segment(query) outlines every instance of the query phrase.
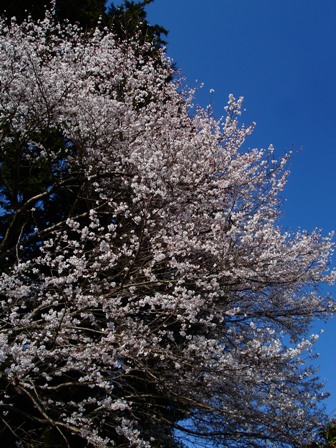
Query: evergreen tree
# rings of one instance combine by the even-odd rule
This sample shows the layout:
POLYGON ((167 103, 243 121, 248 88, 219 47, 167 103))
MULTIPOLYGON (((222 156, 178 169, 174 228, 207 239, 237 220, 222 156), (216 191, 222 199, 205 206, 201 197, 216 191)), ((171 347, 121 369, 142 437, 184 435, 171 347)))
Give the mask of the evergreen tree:
MULTIPOLYGON (((85 28, 91 28, 95 26, 100 16, 103 16, 105 12, 105 0, 56 0, 56 12, 58 20, 62 21, 67 19, 72 23, 78 23, 85 28)), ((30 14, 34 20, 43 19, 45 14, 46 7, 48 7, 48 1, 44 0, 18 0, 9 3, 8 0, 0 0, 0 12, 7 17, 15 16, 20 23, 30 14)))
POLYGON ((157 25, 150 25, 147 20, 147 16, 145 8, 147 5, 153 2, 153 0, 144 0, 136 3, 135 1, 124 0, 124 4, 117 7, 111 4, 106 15, 106 20, 114 33, 122 39, 138 38, 140 42, 151 42, 157 50, 167 43, 161 36, 167 36, 167 31, 164 27, 157 25))

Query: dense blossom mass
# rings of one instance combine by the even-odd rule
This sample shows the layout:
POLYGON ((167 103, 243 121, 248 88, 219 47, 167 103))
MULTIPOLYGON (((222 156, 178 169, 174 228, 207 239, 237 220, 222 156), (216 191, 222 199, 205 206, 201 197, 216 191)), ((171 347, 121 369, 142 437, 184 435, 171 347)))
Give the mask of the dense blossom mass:
POLYGON ((57 26, 49 15, 42 22, 0 24, 0 119, 1 227, 0 339, 1 437, 11 446, 48 446, 95 447, 177 447, 188 435, 195 442, 213 440, 221 446, 297 446, 323 418, 318 404, 323 397, 319 383, 303 362, 315 339, 305 339, 312 317, 330 315, 334 305, 318 294, 316 285, 335 280, 328 268, 332 247, 331 236, 322 237, 319 231, 290 233, 282 231, 278 223, 280 194, 286 182, 288 156, 275 160, 273 149, 244 149, 245 138, 254 128, 238 124, 242 101, 230 95, 225 117, 217 122, 208 110, 191 109, 192 92, 186 93, 177 82, 171 82, 172 68, 163 53, 151 58, 148 44, 120 43, 107 31, 96 31, 90 36, 71 25, 57 26))

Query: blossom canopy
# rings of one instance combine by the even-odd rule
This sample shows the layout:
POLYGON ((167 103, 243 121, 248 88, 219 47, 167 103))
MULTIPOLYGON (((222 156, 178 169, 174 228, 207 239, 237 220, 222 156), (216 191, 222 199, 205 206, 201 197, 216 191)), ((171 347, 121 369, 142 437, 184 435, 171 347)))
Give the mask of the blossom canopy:
POLYGON ((44 21, 0 24, 0 138, 1 210, 0 344, 1 432, 9 447, 19 441, 36 446, 144 447, 179 446, 189 435, 194 443, 211 440, 224 447, 294 446, 308 440, 309 432, 324 419, 320 409, 321 386, 303 360, 316 338, 305 339, 313 318, 332 314, 334 304, 317 293, 320 282, 334 282, 334 273, 327 270, 333 246, 331 236, 323 237, 319 231, 284 233, 279 225, 280 194, 286 184, 288 154, 276 161, 273 149, 244 149, 244 141, 254 128, 239 125, 242 100, 230 95, 225 117, 216 121, 208 110, 192 110, 192 92, 183 92, 180 83, 170 81, 174 71, 161 49, 150 58, 149 43, 118 42, 110 32, 98 29, 89 36, 73 25, 55 25, 48 13, 44 21))

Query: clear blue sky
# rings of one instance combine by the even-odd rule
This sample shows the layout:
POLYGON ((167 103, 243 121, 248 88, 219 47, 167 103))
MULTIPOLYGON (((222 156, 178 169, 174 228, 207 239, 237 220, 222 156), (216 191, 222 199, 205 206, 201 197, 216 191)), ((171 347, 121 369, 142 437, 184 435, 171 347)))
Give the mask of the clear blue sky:
MULTIPOLYGON (((291 174, 285 193, 283 226, 288 229, 300 228, 310 230, 316 227, 322 228, 325 233, 336 229, 336 0, 155 0, 147 9, 150 23, 164 25, 169 31, 167 52, 186 76, 191 87, 203 81, 205 85, 197 99, 203 106, 212 102, 216 115, 221 115, 229 93, 245 97, 246 112, 242 119, 246 124, 256 120, 257 126, 247 145, 254 147, 264 147, 272 143, 279 155, 288 150, 296 151, 303 148, 294 158, 291 167, 291 174), (208 92, 214 88, 214 95, 208 92)), ((326 325, 321 324, 325 330, 318 343, 320 377, 328 381, 327 388, 332 394, 326 403, 329 414, 336 412, 336 318, 326 325)))

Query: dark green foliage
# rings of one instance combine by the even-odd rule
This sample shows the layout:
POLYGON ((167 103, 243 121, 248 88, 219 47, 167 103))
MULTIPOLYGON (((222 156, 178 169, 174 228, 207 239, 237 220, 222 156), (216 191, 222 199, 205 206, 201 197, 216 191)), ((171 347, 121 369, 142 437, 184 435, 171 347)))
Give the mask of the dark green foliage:
POLYGON ((167 36, 168 33, 166 29, 158 25, 149 25, 145 8, 149 4, 153 2, 153 0, 144 0, 137 3, 133 1, 125 0, 123 5, 117 7, 112 4, 108 10, 106 17, 108 25, 110 26, 117 36, 124 40, 136 37, 142 42, 152 42, 156 49, 166 44, 166 41, 162 39, 161 35, 167 36))
POLYGON ((20 22, 26 18, 28 13, 35 19, 43 17, 45 12, 45 2, 42 0, 33 1, 31 0, 17 0, 13 1, 7 0, 0 0, 0 13, 6 17, 10 17, 15 16, 18 22, 20 22))
POLYGON ((19 252, 26 259, 31 257, 37 250, 43 234, 47 236, 49 229, 70 215, 70 207, 75 213, 79 187, 79 179, 74 180, 74 175, 69 173, 69 167, 65 164, 64 159, 67 143, 61 133, 56 129, 42 129, 38 132, 33 132, 29 139, 34 142, 33 144, 21 139, 19 135, 11 135, 9 130, 7 135, 12 137, 11 142, 4 146, 0 156, 0 210, 1 214, 0 229, 0 271, 6 271, 14 262, 19 252), (57 153, 57 157, 52 159, 47 154, 57 153), (32 201, 37 205, 32 211, 30 205, 32 201), (45 149, 46 157, 40 157, 45 149))
MULTIPOLYGON (((57 18, 61 21, 67 19, 72 23, 78 22, 82 27, 91 27, 95 26, 100 16, 102 16, 105 12, 105 0, 56 0, 56 12, 57 18)), ((34 20, 43 18, 45 14, 45 8, 48 3, 46 0, 17 0, 11 2, 7 0, 0 0, 0 12, 9 17, 15 16, 19 22, 26 18, 28 13, 31 15, 34 20)))
POLYGON ((58 0, 56 3, 56 13, 58 17, 61 21, 68 19, 72 23, 78 22, 82 26, 87 28, 91 28, 95 26, 100 17, 104 15, 105 11, 105 0, 58 0))

